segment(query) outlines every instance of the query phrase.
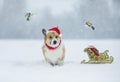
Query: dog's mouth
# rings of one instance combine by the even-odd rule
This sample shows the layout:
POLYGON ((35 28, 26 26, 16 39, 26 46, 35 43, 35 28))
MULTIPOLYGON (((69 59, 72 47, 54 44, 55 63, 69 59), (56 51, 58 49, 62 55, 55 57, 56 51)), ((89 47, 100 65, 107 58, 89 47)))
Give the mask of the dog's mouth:
POLYGON ((55 39, 57 40, 53 40, 51 41, 46 43, 46 47, 51 50, 53 50, 57 48, 61 45, 61 40, 59 40, 55 39))

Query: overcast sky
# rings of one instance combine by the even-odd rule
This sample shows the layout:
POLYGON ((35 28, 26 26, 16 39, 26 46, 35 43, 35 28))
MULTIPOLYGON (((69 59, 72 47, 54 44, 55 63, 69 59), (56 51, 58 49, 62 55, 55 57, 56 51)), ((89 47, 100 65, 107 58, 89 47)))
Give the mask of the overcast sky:
POLYGON ((43 37, 41 32, 42 28, 46 28, 47 29, 54 26, 58 26, 61 30, 63 35, 63 38, 68 39, 103 39, 120 38, 120 22, 119 24, 120 18, 120 0, 0 0, 0 38, 3 39, 14 39, 18 38, 23 39, 42 39, 43 37), (86 21, 91 21, 93 24, 95 28, 94 32, 92 29, 91 29, 84 26, 86 21), (26 21, 25 15, 28 11, 29 12, 33 13, 33 15, 30 19, 30 21, 26 21))

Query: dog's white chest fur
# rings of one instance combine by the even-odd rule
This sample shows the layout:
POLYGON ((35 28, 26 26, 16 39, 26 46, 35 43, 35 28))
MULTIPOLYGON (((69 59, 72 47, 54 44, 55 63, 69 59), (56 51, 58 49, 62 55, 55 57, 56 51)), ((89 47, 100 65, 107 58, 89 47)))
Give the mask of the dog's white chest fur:
POLYGON ((53 62, 54 62, 58 61, 58 57, 59 58, 62 56, 63 52, 62 48, 63 50, 63 45, 62 43, 59 47, 53 50, 48 49, 45 45, 45 55, 47 59, 53 62))

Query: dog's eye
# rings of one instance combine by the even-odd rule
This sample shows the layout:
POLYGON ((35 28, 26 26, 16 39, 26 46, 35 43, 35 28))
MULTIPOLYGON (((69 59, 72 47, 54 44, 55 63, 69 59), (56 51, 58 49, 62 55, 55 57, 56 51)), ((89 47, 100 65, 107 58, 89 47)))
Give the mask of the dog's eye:
POLYGON ((52 39, 52 36, 48 37, 51 39, 52 39))
POLYGON ((58 38, 58 36, 55 37, 58 38))

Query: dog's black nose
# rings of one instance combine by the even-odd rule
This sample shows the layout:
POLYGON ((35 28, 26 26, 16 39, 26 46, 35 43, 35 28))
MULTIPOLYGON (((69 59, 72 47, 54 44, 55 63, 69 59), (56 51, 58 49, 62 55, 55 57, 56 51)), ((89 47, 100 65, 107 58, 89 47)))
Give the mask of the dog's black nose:
POLYGON ((57 42, 58 41, 53 41, 53 44, 56 44, 57 42))

